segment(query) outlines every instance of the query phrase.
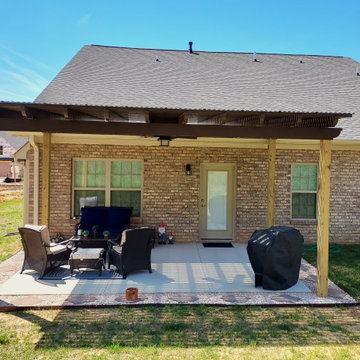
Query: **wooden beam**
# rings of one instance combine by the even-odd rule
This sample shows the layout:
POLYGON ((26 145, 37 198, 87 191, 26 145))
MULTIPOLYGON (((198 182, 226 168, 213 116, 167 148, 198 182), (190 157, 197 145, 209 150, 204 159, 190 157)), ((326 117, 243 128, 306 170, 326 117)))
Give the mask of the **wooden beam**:
POLYGON ((276 139, 269 139, 268 152, 268 185, 267 192, 268 190, 267 213, 267 228, 274 226, 275 208, 275 175, 276 153, 276 139))
POLYGON ((328 274, 329 252, 329 220, 330 198, 330 174, 331 152, 331 142, 328 140, 320 140, 319 174, 318 195, 318 213, 317 236, 317 295, 320 297, 328 297, 328 274))
POLYGON ((260 117, 259 121, 260 125, 264 125, 265 121, 265 114, 261 114, 260 117))
POLYGON ((110 121, 110 110, 108 109, 104 109, 104 120, 106 121, 110 121))
POLYGON ((262 126, 264 123, 265 116, 262 117, 258 114, 254 114, 256 115, 251 115, 243 116, 236 118, 233 119, 233 121, 243 125, 248 125, 248 123, 251 127, 253 125, 255 126, 259 124, 259 122, 262 126))
POLYGON ((149 112, 144 110, 129 110, 128 115, 129 122, 142 123, 149 123, 149 112))
POLYGON ((44 225, 49 226, 49 214, 50 192, 50 168, 51 146, 51 133, 47 132, 43 134, 43 141, 42 164, 42 174, 41 197, 41 224, 44 225))
POLYGON ((24 118, 29 119, 33 119, 34 115, 33 117, 33 110, 25 106, 22 106, 21 109, 21 113, 24 118))
POLYGON ((197 137, 236 138, 253 138, 262 139, 266 138, 289 139, 332 139, 338 136, 341 132, 341 128, 301 128, 279 127, 239 126, 199 125, 187 125, 164 123, 134 123, 114 122, 94 121, 83 121, 50 120, 46 117, 31 120, 20 118, 0 118, 0 130, 5 131, 17 131, 63 133, 78 133, 87 134, 153 136, 163 136, 192 138, 197 137))
POLYGON ((297 114, 288 114, 290 115, 286 115, 277 117, 272 117, 274 118, 269 117, 267 120, 267 124, 269 125, 276 126, 295 126, 296 124, 297 118, 297 114))
POLYGON ((178 119, 179 124, 186 124, 190 122, 199 122, 199 118, 198 114, 190 112, 185 112, 181 114, 180 115, 178 119))
POLYGON ((226 123, 227 119, 227 114, 225 113, 221 113, 214 116, 209 117, 202 120, 200 121, 203 122, 213 122, 218 125, 222 125, 222 124, 226 123))
POLYGON ((65 107, 64 106, 63 115, 66 120, 71 120, 75 118, 75 113, 72 109, 65 107))

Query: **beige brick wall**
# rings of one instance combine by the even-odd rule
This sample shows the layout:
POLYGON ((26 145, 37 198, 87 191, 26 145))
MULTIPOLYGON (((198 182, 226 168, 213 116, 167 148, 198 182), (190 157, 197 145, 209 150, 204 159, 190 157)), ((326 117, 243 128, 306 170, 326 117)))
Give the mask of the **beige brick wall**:
POLYGON ((0 177, 11 177, 11 161, 4 161, 0 159, 0 177))
MULTIPOLYGON (((246 149, 171 147, 167 148, 155 147, 101 145, 77 145, 53 144, 51 156, 50 221, 49 227, 52 234, 59 232, 67 236, 72 235, 76 220, 71 219, 72 161, 73 157, 97 158, 139 159, 144 162, 142 222, 134 222, 133 226, 144 225, 157 227, 161 220, 165 222, 168 231, 172 231, 177 241, 197 241, 199 234, 199 208, 200 162, 225 162, 236 163, 237 169, 236 200, 236 241, 246 242, 254 230, 266 228, 267 180, 267 151, 260 149, 246 149), (185 166, 188 162, 192 167, 192 176, 185 176, 185 166)), ((359 241, 360 216, 359 195, 360 187, 357 182, 360 169, 360 158, 358 153, 334 151, 332 155, 330 239, 337 242, 352 242, 359 241)), ((318 151, 298 151, 278 150, 276 161, 276 202, 275 224, 294 226, 302 232, 307 242, 316 242, 316 223, 290 223, 290 197, 291 163, 316 163, 318 159, 318 151)), ((30 189, 30 212, 32 217, 33 199, 33 188, 31 184, 30 189)), ((29 157, 31 166, 30 177, 33 180, 33 156, 31 151, 29 157)))

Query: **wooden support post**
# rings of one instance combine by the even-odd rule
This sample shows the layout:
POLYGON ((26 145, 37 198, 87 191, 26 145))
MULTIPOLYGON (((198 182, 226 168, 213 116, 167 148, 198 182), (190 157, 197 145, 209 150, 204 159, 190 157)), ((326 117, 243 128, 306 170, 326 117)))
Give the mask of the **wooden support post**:
POLYGON ((42 199, 41 206, 41 224, 44 225, 49 226, 49 213, 50 191, 50 167, 51 145, 51 133, 43 133, 43 142, 42 165, 42 175, 41 198, 42 199))
POLYGON ((275 172, 276 150, 276 139, 269 139, 268 154, 268 192, 267 215, 267 228, 274 226, 275 206, 275 172))
POLYGON ((318 213, 317 236, 317 295, 320 297, 328 297, 328 274, 329 252, 329 223, 330 201, 330 173, 331 151, 331 140, 320 140, 319 174, 318 195, 318 213))
POLYGON ((261 114, 259 119, 260 125, 264 125, 265 121, 265 115, 263 114, 261 114))

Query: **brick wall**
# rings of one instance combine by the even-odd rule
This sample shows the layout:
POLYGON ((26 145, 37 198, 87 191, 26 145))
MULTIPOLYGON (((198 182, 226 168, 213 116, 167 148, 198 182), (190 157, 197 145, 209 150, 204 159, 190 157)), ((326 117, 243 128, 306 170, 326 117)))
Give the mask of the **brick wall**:
MULTIPOLYGON (((59 232, 67 236, 72 235, 76 220, 71 219, 72 161, 73 157, 97 158, 138 159, 144 161, 142 221, 134 221, 132 225, 157 226, 162 219, 166 224, 168 231, 172 231, 177 241, 197 241, 199 234, 199 218, 200 162, 223 162, 236 163, 237 168, 236 201, 236 241, 246 242, 254 229, 266 228, 267 200, 267 149, 243 149, 172 147, 167 148, 155 147, 101 145, 77 145, 53 144, 51 156, 50 221, 49 227, 52 234, 59 232), (185 166, 188 162, 192 167, 192 176, 185 176, 185 166)), ((360 158, 357 153, 334 151, 332 155, 330 240, 340 242, 359 242, 358 231, 360 224, 359 188, 357 180, 360 169, 360 158)), ((316 163, 318 159, 318 151, 298 151, 278 150, 276 161, 276 202, 275 224, 295 226, 302 232, 307 242, 316 242, 316 222, 303 223, 290 223, 290 197, 291 163, 316 163)), ((29 151, 30 169, 30 178, 33 179, 33 154, 29 151)), ((30 184, 30 213, 33 207, 33 188, 30 184)))
POLYGON ((11 161, 1 161, 1 158, 0 161, 0 177, 4 177, 11 176, 11 161))
POLYGON ((13 157, 13 156, 16 151, 17 150, 2 137, 0 135, 0 146, 4 147, 3 148, 3 154, 0 155, 0 158, 9 157, 13 157))

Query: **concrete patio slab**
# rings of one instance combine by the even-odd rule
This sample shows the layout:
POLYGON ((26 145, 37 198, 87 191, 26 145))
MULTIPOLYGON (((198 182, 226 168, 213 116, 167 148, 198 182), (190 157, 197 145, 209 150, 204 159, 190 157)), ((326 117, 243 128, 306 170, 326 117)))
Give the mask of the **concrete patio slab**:
POLYGON ((352 304, 357 302, 331 282, 329 282, 329 297, 325 298, 316 297, 316 269, 303 260, 301 267, 299 282, 291 288, 284 291, 270 291, 254 287, 254 275, 246 251, 246 244, 234 244, 234 248, 204 248, 201 243, 179 243, 174 245, 156 245, 152 253, 152 262, 153 274, 143 271, 130 274, 126 280, 118 279, 91 279, 39 280, 37 274, 31 271, 23 274, 18 274, 22 261, 22 254, 20 253, 0 264, 0 310, 7 310, 17 308, 40 307, 106 306, 126 304, 202 304, 225 305, 290 305, 311 304, 315 305, 324 304, 352 304), (139 300, 130 302, 125 300, 125 290, 129 287, 137 287, 139 291, 139 300))

